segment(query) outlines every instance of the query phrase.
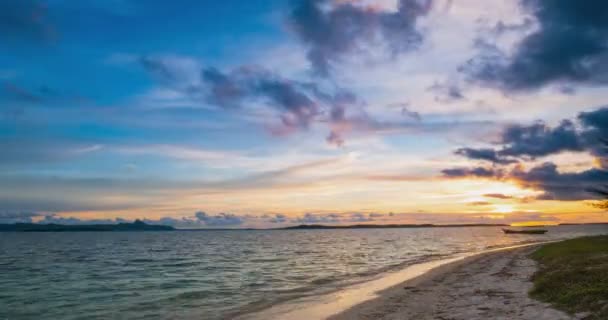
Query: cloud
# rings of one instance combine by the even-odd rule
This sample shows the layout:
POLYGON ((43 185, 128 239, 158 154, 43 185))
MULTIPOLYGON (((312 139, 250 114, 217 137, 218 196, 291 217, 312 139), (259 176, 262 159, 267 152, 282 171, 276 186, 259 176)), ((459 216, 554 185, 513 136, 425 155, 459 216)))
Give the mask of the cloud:
POLYGON ((573 173, 560 173, 554 163, 546 162, 527 171, 517 168, 510 173, 509 178, 514 180, 523 187, 543 191, 543 194, 536 198, 540 200, 584 200, 597 198, 597 196, 588 191, 589 187, 599 185, 608 181, 608 172, 603 170, 594 168, 579 172, 573 173))
POLYGON ((270 218, 269 222, 274 223, 280 224, 288 222, 288 217, 283 214, 277 214, 272 218, 270 218))
POLYGON ((541 121, 528 125, 515 124, 507 126, 502 130, 498 140, 493 144, 500 145, 499 149, 487 148, 462 148, 455 150, 456 154, 475 160, 484 160, 503 165, 518 162, 513 158, 524 159, 533 159, 561 153, 566 151, 575 152, 587 151, 596 156, 606 156, 606 149, 602 141, 608 137, 608 107, 603 107, 592 111, 580 113, 575 119, 580 123, 579 127, 574 121, 566 119, 561 121, 557 126, 552 127, 541 121))
MULTIPOLYGON (((168 59, 162 58, 142 57, 139 62, 152 74, 161 79, 164 84, 182 92, 194 100, 218 107, 222 110, 237 112, 243 112, 255 107, 270 107, 277 115, 281 125, 270 130, 274 133, 281 135, 308 129, 313 122, 318 121, 334 122, 339 120, 334 118, 336 112, 344 113, 349 106, 358 102, 354 94, 337 87, 326 89, 315 83, 285 78, 264 68, 256 66, 242 66, 229 71, 223 71, 213 67, 197 67, 194 63, 176 62, 175 58, 168 59), (192 68, 200 75, 196 78, 192 78, 192 68)), ((338 140, 327 138, 333 143, 338 140)))
MULTIPOLYGON (((142 218, 143 221, 149 224, 157 224, 173 226, 179 228, 204 228, 209 227, 213 228, 224 227, 233 227, 242 225, 249 219, 260 219, 256 216, 239 216, 227 213, 220 213, 216 215, 210 215, 204 212, 200 211, 191 216, 179 218, 167 217, 162 217, 158 219, 152 219, 142 218)), ((54 213, 28 212, 0 212, 0 223, 16 223, 20 222, 27 223, 32 223, 36 219, 36 223, 47 224, 62 224, 71 225, 94 224, 112 224, 128 222, 133 222, 130 220, 121 218, 105 219, 82 219, 75 217, 70 217, 60 216, 54 213)))
POLYGON ((371 215, 371 214, 356 213, 352 213, 349 218, 351 222, 369 222, 374 220, 371 215))
POLYGON ((557 127, 551 128, 541 121, 528 126, 516 125, 509 126, 503 131, 500 143, 506 146, 498 152, 502 156, 528 156, 533 158, 557 153, 565 151, 582 151, 583 147, 573 122, 569 120, 563 120, 557 127))
POLYGON ((242 66, 226 71, 211 67, 196 67, 193 62, 182 59, 157 57, 145 57, 139 62, 165 85, 184 94, 192 100, 203 105, 212 106, 224 111, 242 115, 244 117, 257 116, 260 121, 269 122, 269 111, 274 114, 280 124, 265 124, 271 133, 279 136, 309 129, 313 123, 325 124, 330 128, 326 140, 329 144, 340 146, 344 144, 347 136, 354 134, 372 134, 396 132, 436 132, 440 130, 457 130, 465 126, 491 125, 487 121, 436 123, 422 123, 420 114, 406 109, 402 112, 411 119, 396 121, 380 121, 365 110, 365 102, 351 92, 332 84, 296 80, 283 77, 273 72, 258 66, 242 66), (195 69, 199 76, 193 77, 191 69, 195 69))
POLYGON ((405 106, 403 106, 401 110, 401 114, 405 116, 409 117, 417 121, 422 121, 422 117, 419 112, 413 111, 408 108, 405 106))
POLYGON ((213 227, 224 226, 233 226, 240 225, 244 222, 242 218, 233 214, 225 213, 221 213, 217 215, 209 215, 204 212, 200 211, 195 213, 195 217, 205 225, 213 227))
POLYGON ((480 178, 493 178, 502 176, 502 171, 493 168, 475 167, 473 168, 459 168, 445 169, 441 171, 444 176, 450 178, 469 178, 473 177, 480 178))
POLYGON ((586 146, 594 156, 605 157, 608 153, 605 142, 608 137, 608 107, 604 107, 592 111, 580 113, 577 118, 581 123, 583 127, 583 130, 581 134, 581 138, 586 146))
POLYGON ((568 201, 596 199, 597 195, 588 191, 590 187, 604 184, 608 179, 608 171, 595 168, 573 173, 562 173, 557 170, 557 165, 549 161, 528 170, 518 166, 507 172, 501 169, 475 168, 461 168, 447 169, 441 170, 444 176, 450 178, 478 178, 512 182, 523 188, 541 191, 543 193, 535 198, 539 200, 555 200, 568 201))
POLYGON ((436 93, 435 101, 442 103, 448 103, 456 101, 461 101, 466 99, 463 92, 461 87, 456 83, 443 83, 435 82, 434 84, 427 88, 427 90, 436 93))
POLYGON ((303 216, 295 219, 293 220, 297 223, 305 224, 328 223, 337 223, 341 220, 340 219, 339 215, 335 214, 331 214, 323 215, 317 214, 307 213, 303 216))
POLYGON ((505 128, 496 144, 501 145, 499 149, 482 148, 480 149, 462 148, 455 152, 470 159, 486 160, 503 167, 483 168, 485 167, 443 169, 442 172, 445 177, 458 178, 482 178, 513 182, 524 188, 542 191, 541 195, 535 198, 542 200, 581 200, 594 199, 598 196, 588 192, 589 188, 606 183, 608 176, 606 161, 599 161, 600 168, 592 168, 577 172, 559 172, 557 165, 551 162, 546 162, 526 170, 523 165, 518 165, 510 169, 504 168, 513 162, 509 159, 516 158, 523 160, 534 160, 538 157, 545 157, 566 151, 581 152, 586 152, 601 159, 606 156, 606 147, 603 142, 608 133, 608 107, 603 107, 592 111, 579 113, 576 119, 580 125, 571 120, 563 120, 555 127, 549 126, 543 122, 538 121, 530 125, 510 125, 505 128))
POLYGON ((340 95, 334 95, 322 92, 318 86, 312 83, 307 83, 286 79, 261 68, 255 67, 241 67, 229 73, 225 73, 213 68, 203 69, 202 74, 203 83, 207 86, 206 91, 208 101, 223 108, 240 108, 244 102, 256 100, 273 107, 280 112, 281 121, 285 128, 308 128, 312 121, 322 113, 325 107, 343 102, 340 95))
POLYGON ((165 55, 161 57, 151 56, 135 56, 125 55, 124 57, 118 56, 112 56, 115 60, 119 58, 128 63, 133 62, 137 62, 148 72, 158 80, 171 87, 177 87, 185 91, 190 87, 200 84, 200 80, 201 76, 200 71, 202 67, 199 62, 194 59, 185 56, 165 55))
POLYGON ((407 102, 403 102, 401 103, 397 103, 391 104, 386 107, 391 108, 398 108, 401 110, 401 114, 406 117, 419 122, 422 121, 422 117, 420 113, 411 109, 409 103, 407 102))
POLYGON ((555 1, 533 0, 521 0, 523 9, 534 17, 537 27, 520 41, 512 54, 507 54, 491 46, 486 46, 481 50, 481 54, 467 62, 461 69, 474 80, 485 85, 494 86, 506 91, 515 91, 534 90, 552 84, 604 85, 608 83, 608 48, 605 44, 608 40, 608 3, 600 0, 584 1, 575 1, 561 0, 555 1))
POLYGON ((472 206, 487 206, 492 204, 492 203, 485 201, 473 201, 475 202, 471 202, 467 203, 467 205, 472 206))
POLYGON ((498 193, 488 193, 490 194, 485 194, 483 195, 484 197, 500 199, 512 199, 513 197, 511 196, 498 193))
POLYGON ((369 214, 357 212, 351 213, 337 213, 319 214, 307 213, 302 216, 291 219, 291 223, 306 224, 328 224, 351 223, 370 222, 375 220, 378 216, 372 213, 369 214))
POLYGON ((508 224, 518 222, 523 222, 534 221, 539 222, 543 221, 548 222, 560 222, 559 218, 540 212, 513 212, 501 214, 495 213, 463 213, 459 214, 451 213, 423 212, 402 212, 400 213, 390 213, 384 216, 383 223, 402 223, 425 224, 508 224))
MULTIPOLYGON (((376 221, 376 223, 423 223, 446 224, 479 223, 507 223, 531 221, 560 221, 556 217, 537 212, 514 212, 506 214, 465 214, 421 212, 391 213, 387 214, 351 212, 314 214, 310 213, 295 217, 288 217, 282 214, 257 216, 253 215, 241 215, 223 214, 213 215, 197 212, 194 216, 176 217, 167 216, 156 219, 139 218, 146 223, 158 225, 168 225, 180 229, 226 228, 262 227, 282 226, 300 224, 353 224, 376 221), (211 219, 214 222, 208 223, 211 219)), ((39 223, 46 224, 50 223, 71 225, 94 224, 112 224, 133 222, 133 219, 116 218, 104 219, 83 219, 71 216, 62 216, 52 213, 26 212, 0 213, 0 223, 31 223, 35 220, 39 223)))
POLYGON ((500 157, 497 152, 493 149, 487 148, 476 149, 470 148, 459 148, 454 153, 465 157, 470 159, 477 160, 482 160, 489 161, 493 163, 502 164, 508 164, 517 162, 516 160, 504 158, 500 157))
POLYGON ((315 72, 321 75, 329 75, 333 62, 339 62, 345 55, 366 52, 367 47, 379 42, 386 46, 392 55, 399 54, 417 48, 423 40, 423 36, 417 27, 417 20, 429 12, 432 1, 428 0, 398 0, 397 10, 389 11, 380 8, 358 4, 353 1, 299 0, 291 12, 289 19, 290 25, 299 38, 308 48, 307 56, 315 72))

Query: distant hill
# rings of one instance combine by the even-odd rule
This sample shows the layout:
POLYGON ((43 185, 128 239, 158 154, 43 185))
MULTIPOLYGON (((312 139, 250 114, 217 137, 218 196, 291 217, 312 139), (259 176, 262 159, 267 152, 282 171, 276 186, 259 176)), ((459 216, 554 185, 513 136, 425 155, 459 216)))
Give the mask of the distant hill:
POLYGON ((64 232, 87 231, 167 231, 176 230, 172 227, 163 225, 153 225, 147 224, 140 220, 136 220, 135 222, 131 223, 105 224, 77 225, 49 224, 26 223, 4 224, 0 224, 0 231, 25 232, 64 232))
POLYGON ((427 228, 450 227, 494 227, 501 226, 499 227, 510 226, 506 224, 450 224, 446 225, 424 224, 388 224, 384 225, 376 224, 365 224, 347 225, 343 226, 339 225, 330 225, 308 224, 286 227, 280 229, 287 230, 314 229, 361 229, 384 228, 427 228))

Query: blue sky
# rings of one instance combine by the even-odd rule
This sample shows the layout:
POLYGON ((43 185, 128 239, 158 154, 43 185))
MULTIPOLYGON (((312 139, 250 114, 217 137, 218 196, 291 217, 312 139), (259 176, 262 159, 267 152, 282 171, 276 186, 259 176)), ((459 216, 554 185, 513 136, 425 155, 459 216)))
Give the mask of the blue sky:
POLYGON ((604 181, 605 161, 598 139, 607 131, 606 86, 608 79, 606 6, 600 0, 574 4, 564 1, 507 1, 491 4, 474 1, 425 0, 163 1, 114 0, 110 1, 10 0, 0 4, 0 204, 1 221, 103 221, 140 218, 191 227, 263 227, 311 222, 343 223, 432 222, 562 222, 607 220, 602 212, 591 205, 597 196, 579 191, 604 181))

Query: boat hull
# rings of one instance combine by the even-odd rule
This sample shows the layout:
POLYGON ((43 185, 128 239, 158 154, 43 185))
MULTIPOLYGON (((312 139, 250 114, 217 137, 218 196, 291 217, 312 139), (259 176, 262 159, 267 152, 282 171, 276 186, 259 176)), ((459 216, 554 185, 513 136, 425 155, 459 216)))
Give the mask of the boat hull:
POLYGON ((506 234, 529 234, 540 235, 544 234, 549 231, 547 230, 542 229, 526 230, 518 230, 502 229, 502 231, 506 234))

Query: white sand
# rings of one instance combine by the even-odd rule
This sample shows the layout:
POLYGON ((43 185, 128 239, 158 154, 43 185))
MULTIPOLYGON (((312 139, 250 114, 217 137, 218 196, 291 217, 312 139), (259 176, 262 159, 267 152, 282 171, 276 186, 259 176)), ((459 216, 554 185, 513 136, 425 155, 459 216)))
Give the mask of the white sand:
POLYGON ((379 297, 355 306, 329 319, 334 320, 353 320, 362 319, 387 320, 424 319, 451 320, 512 319, 549 320, 576 319, 545 304, 527 297, 532 285, 530 278, 536 270, 536 263, 527 256, 535 247, 525 247, 482 254, 436 268, 425 274, 379 293, 379 297))

